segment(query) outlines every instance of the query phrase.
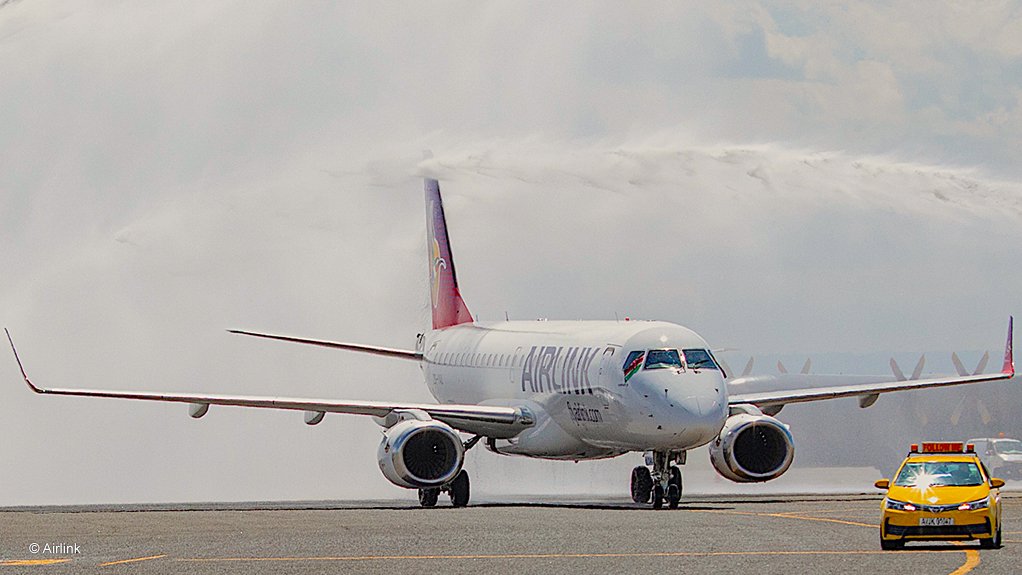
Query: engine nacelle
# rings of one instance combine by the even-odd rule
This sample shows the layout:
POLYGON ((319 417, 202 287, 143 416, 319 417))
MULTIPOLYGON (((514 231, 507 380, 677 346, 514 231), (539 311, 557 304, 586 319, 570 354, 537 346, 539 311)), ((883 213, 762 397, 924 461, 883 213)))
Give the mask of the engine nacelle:
POLYGON ((464 448, 460 437, 450 426, 435 420, 407 420, 395 424, 384 432, 384 438, 378 449, 378 462, 383 475, 395 485, 408 488, 419 488, 438 487, 454 479, 461 469, 464 461, 464 448))
POLYGON ((725 478, 737 482, 761 482, 775 479, 787 471, 793 459, 794 450, 792 437, 786 425, 773 417, 759 414, 739 413, 728 418, 718 436, 709 448, 711 462, 716 471, 725 478))

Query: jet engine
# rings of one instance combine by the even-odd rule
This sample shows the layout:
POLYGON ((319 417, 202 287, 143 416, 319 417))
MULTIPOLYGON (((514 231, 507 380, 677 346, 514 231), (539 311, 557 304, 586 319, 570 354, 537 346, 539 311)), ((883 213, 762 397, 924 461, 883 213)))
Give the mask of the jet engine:
POLYGON ((396 485, 407 488, 422 488, 439 487, 454 479, 461 469, 464 461, 464 448, 460 436, 450 426, 435 420, 415 420, 400 421, 385 431, 383 440, 378 449, 378 461, 381 471, 387 479, 396 485))
POLYGON ((761 414, 739 413, 728 418, 717 438, 710 445, 709 450, 711 462, 716 471, 725 478, 737 482, 761 482, 775 479, 787 471, 793 459, 793 440, 787 426, 775 418, 761 414))

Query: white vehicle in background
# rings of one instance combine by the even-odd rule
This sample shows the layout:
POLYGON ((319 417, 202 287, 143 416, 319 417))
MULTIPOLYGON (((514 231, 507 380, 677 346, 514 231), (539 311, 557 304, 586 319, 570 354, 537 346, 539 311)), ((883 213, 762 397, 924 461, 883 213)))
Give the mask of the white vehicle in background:
MULTIPOLYGON (((201 419, 212 405, 305 411, 305 423, 316 426, 327 413, 369 415, 383 428, 377 461, 382 473, 393 484, 418 491, 420 504, 431 508, 445 491, 455 507, 468 504, 470 493, 469 477, 463 466, 466 452, 479 443, 499 454, 568 461, 609 458, 632 452, 644 453, 647 461, 631 472, 631 496, 635 502, 676 508, 682 495, 682 471, 689 450, 708 444, 711 463, 719 474, 734 482, 763 482, 783 475, 793 461, 794 443, 787 425, 774 417, 788 404, 848 397, 858 397, 860 407, 868 408, 884 393, 1008 379, 1014 376, 1011 318, 1002 369, 999 373, 893 380, 834 375, 786 374, 771 379, 784 389, 745 393, 754 377, 729 377, 713 357, 712 347, 695 332, 676 324, 658 321, 528 321, 478 322, 469 312, 457 280, 438 181, 425 180, 427 245, 433 328, 420 335, 413 350, 231 330, 246 335, 372 354, 419 363, 428 389, 438 403, 242 396, 189 393, 94 390, 41 387, 30 381, 15 352, 25 383, 38 394, 132 399, 190 404, 190 416, 201 419)), ((601 246, 595 245, 588 257, 599 257, 601 246)), ((686 254, 679 252, 676 257, 681 266, 686 254)))
POLYGON ((967 443, 974 444, 976 452, 993 475, 1000 477, 1012 479, 1022 479, 1022 440, 1008 438, 978 438, 970 439, 967 443))

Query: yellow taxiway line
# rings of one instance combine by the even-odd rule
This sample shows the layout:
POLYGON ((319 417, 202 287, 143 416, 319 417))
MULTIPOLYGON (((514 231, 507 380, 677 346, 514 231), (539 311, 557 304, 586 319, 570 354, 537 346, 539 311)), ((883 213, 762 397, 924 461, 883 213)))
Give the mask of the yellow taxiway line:
POLYGON ((161 555, 157 555, 135 558, 126 559, 101 563, 98 566, 102 567, 109 566, 124 564, 134 563, 151 560, 163 558, 167 557, 166 553, 161 555))
MULTIPOLYGON (((504 554, 436 555, 381 555, 347 556, 269 557, 179 558, 175 562, 207 563, 228 562, 345 562, 367 561, 421 560, 540 559, 616 558, 698 557, 772 556, 852 555, 877 555, 890 553, 879 550, 805 550, 801 551, 702 551, 607 553, 538 553, 504 554)), ((897 555, 918 554, 948 553, 948 551, 929 549, 906 549, 897 555)))
MULTIPOLYGON (((880 525, 826 518, 806 516, 793 512, 764 513, 760 512, 744 512, 724 510, 690 510, 690 512, 715 513, 759 516, 811 521, 827 522, 880 529, 880 525)), ((964 549, 960 551, 966 554, 966 562, 948 575, 963 575, 973 570, 980 562, 980 556, 978 550, 972 549, 964 549)), ((917 552, 916 550, 909 549, 898 551, 898 553, 917 552)), ((961 545, 961 542, 953 541, 954 545, 961 545)), ((889 553, 891 552, 879 551, 876 553, 889 553)), ((934 552, 944 552, 935 550, 927 550, 934 552)))

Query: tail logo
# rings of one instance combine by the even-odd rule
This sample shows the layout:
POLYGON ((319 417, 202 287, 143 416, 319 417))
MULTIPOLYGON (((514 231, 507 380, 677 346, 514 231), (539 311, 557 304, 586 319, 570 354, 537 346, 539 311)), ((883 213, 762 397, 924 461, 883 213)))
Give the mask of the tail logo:
MULTIPOLYGON (((442 275, 440 270, 446 270, 448 266, 447 261, 442 257, 439 244, 435 237, 434 226, 434 222, 435 218, 429 218, 429 244, 431 249, 430 258, 431 292, 433 308, 437 308, 439 301, 440 284, 442 275)), ((436 207, 435 202, 431 202, 431 213, 435 213, 436 207)))

